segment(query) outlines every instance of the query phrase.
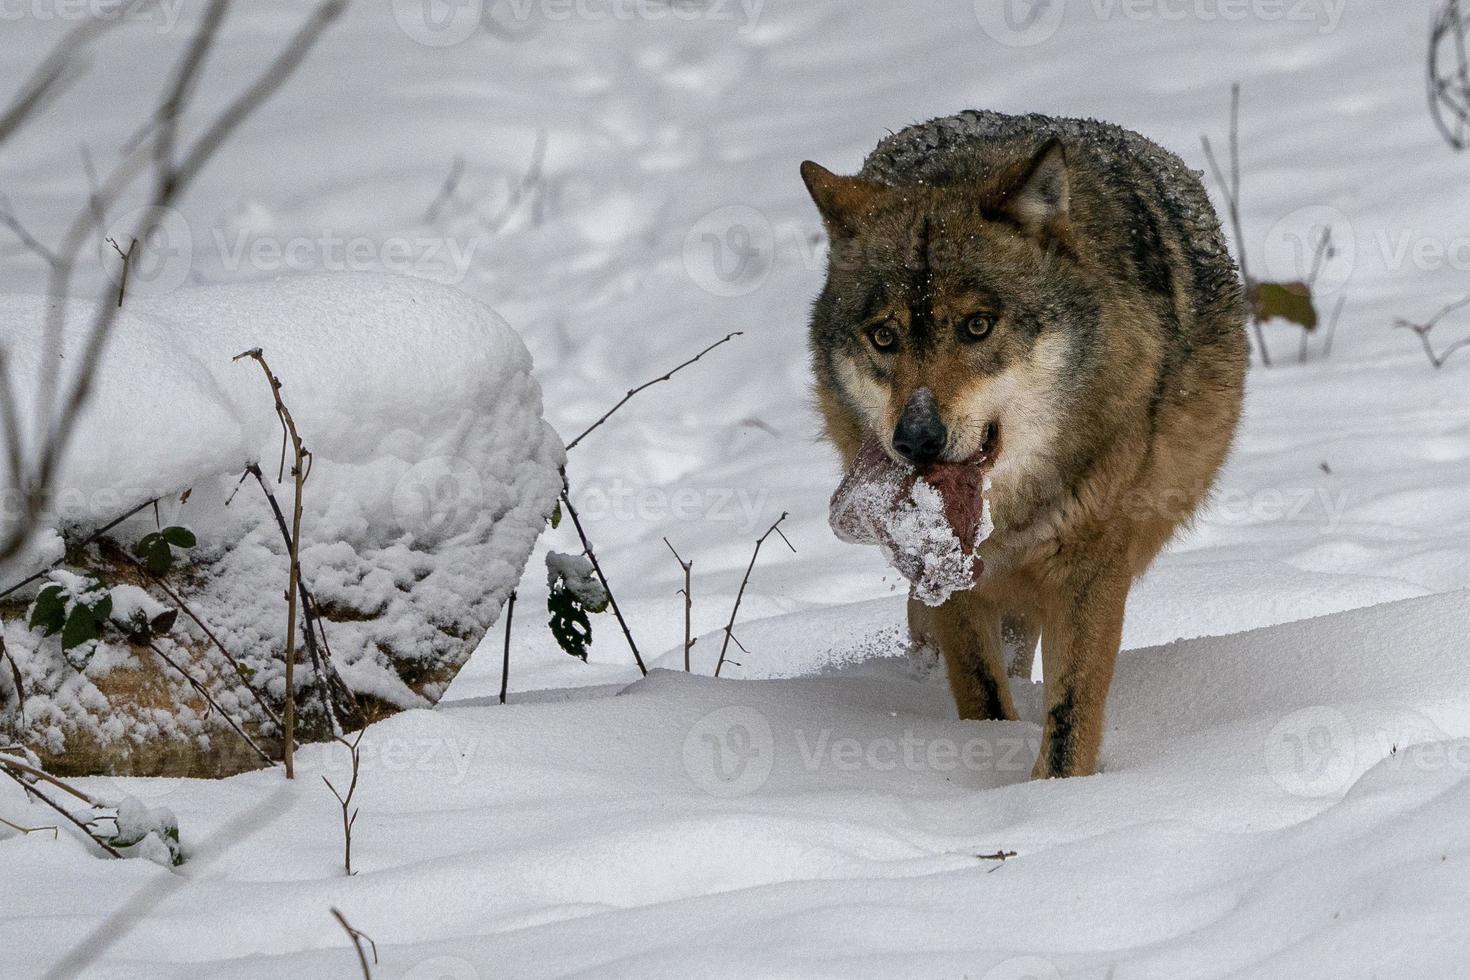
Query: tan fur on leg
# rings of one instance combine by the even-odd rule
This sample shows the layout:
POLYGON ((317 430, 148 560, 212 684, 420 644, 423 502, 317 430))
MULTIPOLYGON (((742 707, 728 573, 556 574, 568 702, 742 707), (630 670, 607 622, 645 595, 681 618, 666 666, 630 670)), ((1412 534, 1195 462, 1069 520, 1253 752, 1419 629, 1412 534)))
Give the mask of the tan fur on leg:
POLYGON ((952 692, 961 718, 969 720, 1018 719, 1003 665, 999 610, 969 593, 958 595, 932 611, 932 623, 946 664, 952 692))
POLYGON ((1125 603, 1131 576, 1124 569, 1109 567, 1090 577, 1048 610, 1042 633, 1042 650, 1047 710, 1040 754, 1033 770, 1033 779, 1094 774, 1103 734, 1104 709, 1121 640, 1125 603))

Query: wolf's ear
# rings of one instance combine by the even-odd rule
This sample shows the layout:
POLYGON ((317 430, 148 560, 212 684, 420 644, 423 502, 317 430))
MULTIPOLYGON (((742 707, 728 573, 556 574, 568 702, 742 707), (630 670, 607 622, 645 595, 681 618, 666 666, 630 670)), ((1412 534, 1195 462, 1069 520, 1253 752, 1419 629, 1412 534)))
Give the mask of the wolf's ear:
POLYGON ((1064 147, 1058 139, 1052 139, 1040 148, 1025 166, 1016 169, 1014 179, 1002 190, 1001 211, 1033 234, 1060 235, 1065 231, 1070 213, 1070 180, 1064 147))
POLYGON ((801 175, 813 200, 822 216, 830 237, 834 240, 853 236, 857 233, 865 216, 871 212, 887 188, 883 185, 856 177, 838 176, 812 161, 804 161, 800 168, 801 175))

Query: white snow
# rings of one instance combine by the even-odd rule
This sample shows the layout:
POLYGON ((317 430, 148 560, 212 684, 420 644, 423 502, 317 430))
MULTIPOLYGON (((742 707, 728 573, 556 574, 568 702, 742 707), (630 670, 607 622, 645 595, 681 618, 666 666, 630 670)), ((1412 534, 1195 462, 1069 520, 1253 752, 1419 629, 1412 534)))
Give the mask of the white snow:
MULTIPOLYGON (((573 660, 547 634, 539 559, 519 586, 509 707, 499 708, 499 636, 464 669, 438 709, 406 712, 368 731, 351 880, 342 875, 338 805, 316 777, 347 772, 341 748, 308 751, 294 786, 263 773, 223 781, 85 780, 176 811, 189 860, 179 871, 94 858, 67 832, 1 840, 0 976, 359 976, 332 905, 379 943, 378 977, 710 977, 1459 978, 1470 955, 1469 775, 1470 351, 1435 373, 1395 316, 1421 318, 1462 295, 1466 160, 1442 145, 1423 106, 1424 7, 1374 2, 1286 5, 1310 16, 1198 15, 1199 5, 1055 4, 1030 46, 1000 43, 994 5, 772 2, 700 18, 546 17, 541 5, 484 4, 499 26, 445 47, 415 43, 386 4, 360 3, 185 201, 187 280, 229 282, 339 267, 343 241, 363 239, 370 265, 448 281, 495 308, 527 339, 552 423, 570 438, 623 394, 733 329, 746 333, 632 402, 570 454, 572 495, 644 656, 682 667, 683 574, 660 539, 694 562, 695 677, 662 670, 641 681, 612 619, 597 616, 590 663, 573 660), (803 318, 821 277, 820 225, 795 172, 806 157, 848 174, 889 129, 970 106, 1100 117, 1141 131, 1203 170, 1199 133, 1225 138, 1231 80, 1243 80, 1244 245, 1259 274, 1294 280, 1313 221, 1332 220, 1340 254, 1323 271, 1324 307, 1347 297, 1331 358, 1295 365, 1295 332, 1269 326, 1277 367, 1252 372, 1239 444, 1209 508, 1133 590, 1099 777, 1030 783, 1038 689, 1017 684, 1022 723, 960 724, 938 672, 902 657, 903 584, 876 552, 835 541, 825 519, 839 464, 818 442, 808 399, 803 318), (491 237, 466 209, 423 220, 457 153, 467 160, 459 195, 493 217, 523 173, 541 129, 548 144, 541 188, 491 237), (754 539, 783 511, 795 554, 764 548, 740 607, 738 665, 708 678, 754 539), (298 246, 291 270, 234 243, 298 246)), ((94 66, 0 162, 0 182, 32 232, 49 242, 86 191, 75 142, 112 154, 146 114, 179 40, 145 26, 100 49, 94 66)), ((238 4, 191 123, 220 105, 300 16, 299 4, 238 4)), ((7 24, 0 65, 17 78, 64 25, 31 17, 7 24)), ((15 247, 0 265, 0 290, 35 291, 43 265, 15 247)), ((34 826, 50 818, 0 781, 0 814, 34 826)), ((537 551, 581 550, 567 521, 537 551)), ((1447 344, 1470 328, 1452 318, 1439 331, 1447 344)))
MULTIPOLYGON (((251 348, 262 348, 312 458, 304 498, 300 561, 316 601, 334 621, 329 645, 347 686, 404 708, 426 702, 400 678, 406 661, 424 675, 466 658, 465 639, 487 629, 516 583, 560 489, 561 442, 541 417, 540 394, 524 344, 493 311, 461 293, 420 279, 366 273, 310 276, 141 296, 125 308, 58 485, 48 525, 28 559, 3 569, 7 585, 60 551, 60 526, 95 527, 156 496, 162 524, 186 524, 199 539, 195 548, 177 553, 177 562, 195 565, 189 603, 261 685, 283 690, 278 655, 284 646, 287 557, 278 524, 256 481, 241 482, 246 463, 258 463, 288 515, 294 493, 289 474, 278 486, 282 430, 260 365, 233 357, 251 348)), ((4 624, 4 641, 26 681, 31 729, 55 748, 73 731, 141 740, 170 725, 151 718, 119 729, 100 715, 94 681, 127 655, 95 657, 81 677, 57 668, 60 648, 18 619, 4 624)), ((40 297, 0 296, 21 404, 32 404, 44 345, 40 297)), ((150 507, 111 532, 127 548, 157 525, 150 507)), ((65 364, 75 362, 83 331, 73 322, 65 364)), ((222 660, 211 667, 228 679, 235 670, 222 660)), ((205 738, 202 720, 183 730, 205 738)), ((442 680, 425 693, 431 702, 444 686, 442 680)), ((256 710, 246 696, 237 707, 246 713, 256 710)), ((78 577, 54 571, 62 583, 78 577)))

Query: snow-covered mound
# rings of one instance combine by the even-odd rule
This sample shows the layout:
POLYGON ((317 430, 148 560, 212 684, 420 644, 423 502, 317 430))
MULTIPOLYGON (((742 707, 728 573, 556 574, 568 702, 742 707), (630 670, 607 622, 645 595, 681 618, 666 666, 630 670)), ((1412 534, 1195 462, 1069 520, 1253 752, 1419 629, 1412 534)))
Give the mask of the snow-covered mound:
MULTIPOLYGON (((5 585, 58 558, 87 531, 157 497, 159 517, 149 507, 108 534, 125 550, 158 526, 184 525, 197 536, 198 546, 180 553, 174 586, 268 698, 281 698, 288 562, 282 531, 258 482, 241 479, 247 464, 258 463, 289 519, 293 493, 289 458, 278 486, 282 433, 269 386, 257 362, 232 358, 250 348, 262 348, 311 457, 302 521, 302 574, 325 618, 330 654, 348 689, 390 709, 433 703, 496 618, 546 521, 560 487, 561 443, 541 417, 541 399, 528 352, 514 332, 487 307, 451 289, 404 277, 314 276, 131 300, 118 323, 92 401, 63 469, 48 526, 26 559, 5 569, 5 585)), ((106 677, 137 667, 136 649, 105 639, 81 673, 19 615, 6 615, 4 637, 27 686, 25 741, 57 754, 75 734, 106 744, 144 741, 159 735, 206 738, 213 727, 197 716, 135 711, 115 703, 123 692, 106 677)), ((34 382, 41 352, 42 299, 0 296, 0 312, 19 377, 34 382)), ((198 670, 225 688, 221 703, 248 716, 256 707, 241 681, 185 616, 161 644, 188 646, 198 670)), ((67 562, 112 587, 103 552, 93 548, 67 562)), ((82 332, 74 322, 69 338, 73 352, 82 332)), ((21 404, 31 404, 35 391, 21 388, 21 404)))

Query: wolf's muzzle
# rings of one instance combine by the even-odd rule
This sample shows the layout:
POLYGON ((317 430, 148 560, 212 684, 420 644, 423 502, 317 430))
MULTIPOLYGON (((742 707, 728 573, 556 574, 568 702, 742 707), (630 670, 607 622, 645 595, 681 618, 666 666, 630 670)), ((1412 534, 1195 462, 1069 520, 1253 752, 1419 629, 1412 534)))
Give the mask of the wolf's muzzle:
POLYGON ((932 392, 927 388, 919 388, 913 393, 901 414, 893 435, 892 444, 895 451, 915 467, 921 468, 939 461, 947 445, 948 432, 939 415, 937 402, 932 392))

